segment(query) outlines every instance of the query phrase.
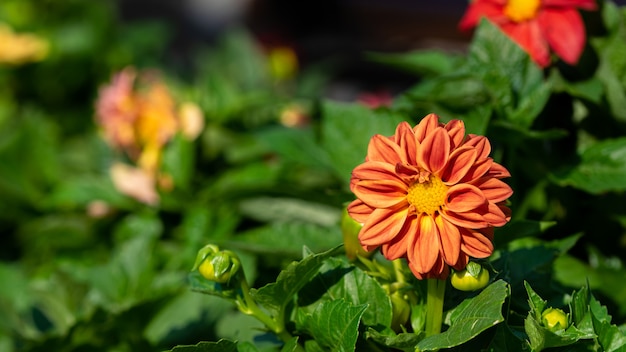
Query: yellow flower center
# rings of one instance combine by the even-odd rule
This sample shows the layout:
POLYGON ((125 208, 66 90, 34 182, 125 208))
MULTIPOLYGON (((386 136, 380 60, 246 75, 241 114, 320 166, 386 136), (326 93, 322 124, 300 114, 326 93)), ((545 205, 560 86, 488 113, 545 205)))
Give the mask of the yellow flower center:
POLYGON ((541 0, 509 0, 504 8, 504 14, 514 22, 521 22, 529 20, 535 18, 539 8, 541 4, 541 0))
POLYGON ((423 182, 416 181, 409 187, 407 195, 407 201, 415 207, 417 213, 424 213, 432 215, 444 205, 447 193, 449 187, 445 185, 439 177, 431 174, 428 179, 423 182))

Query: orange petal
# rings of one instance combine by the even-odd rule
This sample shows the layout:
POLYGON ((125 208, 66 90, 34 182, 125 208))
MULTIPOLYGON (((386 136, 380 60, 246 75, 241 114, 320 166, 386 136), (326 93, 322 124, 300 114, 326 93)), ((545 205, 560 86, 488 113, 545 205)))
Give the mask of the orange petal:
POLYGON ((380 161, 393 164, 403 162, 400 157, 401 151, 399 146, 391 139, 385 136, 379 135, 378 134, 373 136, 370 140, 368 147, 367 156, 367 161, 380 161))
POLYGON ((417 141, 416 141, 414 132, 410 125, 406 122, 402 122, 397 126, 396 131, 394 137, 395 137, 394 141, 398 144, 400 148, 400 157, 405 164, 415 165, 416 161, 417 141))
POLYGON ((511 175, 507 169, 503 166, 495 162, 493 162, 489 170, 486 174, 486 176, 489 176, 499 178, 504 178, 511 177, 511 175))
POLYGON ((440 250, 440 242, 437 227, 432 217, 427 215, 420 215, 418 221, 418 230, 413 241, 409 241, 409 247, 407 251, 408 260, 413 262, 419 271, 425 273, 430 271, 438 258, 440 250))
POLYGON ((463 120, 451 120, 444 127, 448 132, 451 138, 452 144, 452 149, 457 148, 463 142, 465 135, 465 128, 463 120))
POLYGON ((481 233, 477 231, 462 229, 461 232, 462 243, 461 244, 461 249, 467 254, 472 257, 477 258, 485 258, 491 255, 493 251, 493 245, 491 241, 481 233))
POLYGON ((398 235, 403 226, 408 214, 407 208, 391 208, 389 209, 375 209, 364 224, 358 236, 362 246, 378 246, 388 242, 398 235))
POLYGON ((385 258, 389 260, 394 260, 406 256, 407 252, 408 244, 408 240, 413 236, 409 235, 416 233, 417 229, 417 222, 415 216, 409 216, 406 220, 402 228, 396 237, 395 237, 390 241, 382 245, 381 248, 383 254, 385 258))
POLYGON ((432 113, 423 118, 414 128, 414 130, 417 142, 421 143, 427 135, 429 135, 433 130, 439 126, 439 118, 436 114, 432 113))
POLYGON ((425 169, 436 174, 446 166, 450 152, 450 137, 443 128, 435 128, 435 130, 428 134, 422 142, 418 155, 418 163, 425 169))
POLYGON ((479 160, 488 157, 491 151, 491 146, 489 141, 486 137, 477 135, 472 135, 462 144, 465 146, 472 146, 476 148, 477 154, 477 159, 479 160))
MULTIPOLYGON (((495 204, 490 203, 488 209, 490 210, 484 214, 485 220, 492 226, 498 227, 503 226, 510 220, 510 214, 505 213, 505 209, 495 204)), ((503 207, 507 209, 509 208, 503 207)))
POLYGON ((448 265, 453 265, 457 263, 461 249, 460 250, 461 242, 461 238, 459 230, 455 225, 445 220, 441 216, 437 216, 435 220, 441 240, 441 246, 443 250, 443 258, 448 265))
POLYGON ((476 150, 474 148, 463 146, 453 151, 449 158, 447 166, 444 169, 442 173, 441 178, 446 185, 453 185, 459 182, 467 173, 474 164, 477 154, 476 150))
POLYGON ((459 184, 451 187, 448 191, 446 198, 445 204, 448 211, 460 213, 468 212, 482 206, 487 203, 487 199, 481 190, 475 186, 467 184, 459 184))
POLYGON ((472 211, 464 213, 460 213, 449 211, 445 209, 439 213, 448 221, 457 226, 465 228, 483 228, 491 225, 485 220, 484 216, 479 213, 472 211))
POLYGON ((479 188, 488 200, 493 203, 498 203, 504 201, 510 197, 513 193, 513 191, 509 185, 500 180, 495 178, 484 177, 472 183, 472 184, 479 188))
POLYGON ((452 266, 454 269, 459 271, 465 269, 465 268, 469 262, 469 256, 463 251, 461 251, 458 260, 456 264, 452 266))
POLYGON ((461 183, 468 183, 478 179, 484 175, 489 171, 492 166, 494 162, 491 158, 487 158, 477 160, 467 172, 460 182, 461 183))
POLYGON ((375 161, 368 161, 355 167, 352 173, 352 178, 359 180, 383 180, 387 179, 400 181, 397 175, 395 169, 396 169, 395 164, 390 164, 385 162, 375 161))
POLYGON ((386 208, 391 207, 406 201, 407 189, 406 184, 401 181, 395 180, 362 180, 357 183, 352 191, 358 198, 371 207, 376 208, 386 208))
POLYGON ((350 216, 356 221, 362 224, 364 224, 369 216, 370 216, 374 209, 364 203, 360 199, 356 199, 348 205, 347 210, 350 216))

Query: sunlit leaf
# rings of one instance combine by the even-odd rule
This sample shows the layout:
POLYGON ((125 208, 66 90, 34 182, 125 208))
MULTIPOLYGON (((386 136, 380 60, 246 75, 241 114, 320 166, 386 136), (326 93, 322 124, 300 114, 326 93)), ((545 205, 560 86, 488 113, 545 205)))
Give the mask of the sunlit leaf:
POLYGON ((475 297, 469 299, 468 303, 463 305, 461 310, 454 312, 449 329, 442 333, 427 337, 420 341, 416 347, 422 351, 430 351, 457 346, 470 340, 486 330, 504 321, 502 313, 502 306, 505 300, 509 295, 509 285, 504 281, 498 280, 485 288, 480 294, 475 297))

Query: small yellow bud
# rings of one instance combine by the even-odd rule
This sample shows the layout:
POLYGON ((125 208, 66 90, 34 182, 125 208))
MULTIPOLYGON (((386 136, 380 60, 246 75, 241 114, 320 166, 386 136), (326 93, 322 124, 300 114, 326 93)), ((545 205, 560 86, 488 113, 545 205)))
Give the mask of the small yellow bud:
POLYGON ((239 274, 241 266, 239 259, 235 253, 227 250, 220 250, 216 245, 207 245, 199 251, 194 266, 192 270, 197 270, 205 279, 219 283, 228 283, 235 275, 239 274))
POLYGON ((568 324, 568 317, 566 313, 560 309, 556 308, 547 308, 542 314, 542 322, 545 327, 553 331, 561 330, 567 328, 568 324))

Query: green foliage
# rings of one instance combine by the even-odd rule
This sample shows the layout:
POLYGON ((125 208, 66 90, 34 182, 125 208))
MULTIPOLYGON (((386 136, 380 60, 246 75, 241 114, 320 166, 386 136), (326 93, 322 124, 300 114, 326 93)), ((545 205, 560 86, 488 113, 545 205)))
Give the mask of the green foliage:
POLYGON ((277 77, 268 66, 274 48, 243 28, 228 28, 212 43, 201 42, 183 53, 171 48, 174 30, 161 21, 123 21, 115 2, 83 0, 1 0, 0 21, 19 33, 35 34, 49 43, 50 50, 42 61, 0 65, 0 351, 64 351, 308 351, 626 351, 626 270, 623 256, 626 240, 626 60, 626 8, 607 0, 598 1, 599 11, 583 11, 588 38, 580 63, 570 66, 554 57, 554 64, 542 69, 494 23, 482 19, 464 50, 424 49, 391 53, 365 52, 363 57, 381 69, 405 74, 412 84, 394 95, 391 105, 372 108, 358 102, 330 100, 328 90, 337 78, 335 64, 299 62, 293 77, 277 77), (441 332, 424 331, 429 310, 426 282, 415 279, 403 259, 390 263, 377 250, 368 258, 347 258, 342 247, 341 214, 355 196, 350 190, 351 171, 365 160, 371 136, 391 136, 402 120, 413 126, 430 112, 440 115, 442 122, 461 118, 468 133, 484 135, 490 140, 491 156, 510 172, 512 221, 494 231, 492 256, 473 260, 491 274, 486 287, 468 293, 446 283, 441 332), (193 140, 178 133, 162 147, 153 187, 160 201, 149 205, 123 191, 111 176, 113 163, 139 166, 135 156, 107 143, 94 116, 100 89, 111 82, 111 75, 126 67, 157 73, 170 89, 176 110, 183 101, 197 104, 203 115, 200 135, 193 140), (194 264, 198 251, 210 244, 237 261, 236 271, 225 265, 219 282, 205 279, 194 264), (546 327, 542 313, 555 307, 567 314, 568 326, 546 327))

